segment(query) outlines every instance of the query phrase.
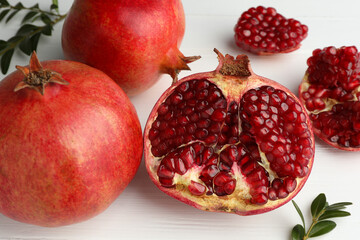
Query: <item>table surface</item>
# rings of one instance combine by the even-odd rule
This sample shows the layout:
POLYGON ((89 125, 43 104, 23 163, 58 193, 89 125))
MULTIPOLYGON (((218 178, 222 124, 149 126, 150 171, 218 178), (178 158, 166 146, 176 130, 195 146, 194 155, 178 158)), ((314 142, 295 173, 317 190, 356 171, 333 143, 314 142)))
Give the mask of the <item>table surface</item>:
MULTIPOLYGON (((142 163, 135 177, 126 189, 106 211, 87 221, 69 226, 54 228, 45 228, 16 222, 0 214, 0 239, 138 239, 248 239, 289 240, 292 227, 301 221, 293 206, 289 203, 271 212, 253 216, 239 216, 231 214, 206 212, 196 209, 171 198, 158 190, 150 180, 142 163)), ((241 13, 251 7, 261 5, 272 6, 285 16, 297 19, 309 27, 308 37, 304 40, 301 48, 294 52, 281 55, 261 57, 249 54, 253 70, 258 74, 277 81, 297 94, 297 89, 306 69, 306 60, 314 49, 330 46, 356 45, 359 49, 360 27, 359 1, 307 0, 300 1, 274 0, 263 1, 253 0, 183 0, 186 17, 186 31, 181 50, 186 56, 201 55, 203 59, 191 64, 192 72, 181 72, 180 78, 194 73, 213 70, 217 65, 217 59, 213 50, 214 46, 224 53, 235 55, 243 53, 233 42, 233 28, 241 13)), ((349 152, 333 149, 316 138, 316 153, 312 172, 303 189, 294 199, 303 210, 308 224, 310 220, 309 206, 316 195, 322 192, 326 194, 329 202, 350 201, 355 204, 347 209, 352 213, 351 217, 335 219, 338 226, 334 231, 316 239, 356 239, 355 235, 360 235, 360 191, 356 184, 359 180, 360 152, 349 152)), ((158 98, 171 85, 171 78, 164 74, 151 89, 131 99, 136 108, 143 128, 152 108, 158 98)), ((41 38, 38 54, 42 60, 63 58, 60 40, 62 23, 55 27, 54 36, 41 38)), ((0 39, 7 39, 16 31, 20 19, 14 19, 8 24, 0 23, 0 39)), ((9 69, 13 69, 16 64, 25 65, 29 59, 21 54, 16 54, 9 69)), ((29 6, 38 1, 42 7, 49 6, 51 0, 28 0, 24 3, 29 6)), ((70 8, 72 1, 60 0, 60 10, 65 13, 70 8)), ((18 2, 9 0, 12 4, 18 2)), ((0 80, 4 77, 0 73, 0 80)))

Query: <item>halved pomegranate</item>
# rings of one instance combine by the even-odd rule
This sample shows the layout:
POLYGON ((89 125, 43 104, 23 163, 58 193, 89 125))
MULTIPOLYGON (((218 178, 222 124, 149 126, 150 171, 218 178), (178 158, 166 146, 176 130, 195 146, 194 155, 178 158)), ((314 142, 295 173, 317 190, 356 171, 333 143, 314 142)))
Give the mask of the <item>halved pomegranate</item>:
POLYGON ((299 89, 299 95, 306 108, 313 123, 314 133, 327 143, 340 149, 351 151, 360 151, 360 54, 355 46, 345 46, 338 48, 331 46, 321 49, 313 50, 313 54, 307 61, 308 68, 299 89))
POLYGON ((283 86, 269 79, 258 76, 251 71, 247 55, 240 55, 235 59, 229 55, 224 56, 215 49, 219 59, 219 65, 215 71, 195 74, 184 78, 169 88, 160 98, 154 107, 147 122, 144 133, 145 159, 147 170, 153 182, 164 192, 177 199, 202 210, 228 212, 244 215, 256 214, 269 211, 283 205, 295 196, 305 183, 312 169, 314 154, 314 141, 309 118, 296 96, 283 86))

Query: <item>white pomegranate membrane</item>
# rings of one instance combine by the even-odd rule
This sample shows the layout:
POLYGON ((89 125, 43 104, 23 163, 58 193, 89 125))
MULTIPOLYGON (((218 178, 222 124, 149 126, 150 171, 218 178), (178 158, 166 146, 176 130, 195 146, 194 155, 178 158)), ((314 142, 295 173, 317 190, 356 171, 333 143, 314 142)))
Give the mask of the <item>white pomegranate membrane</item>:
POLYGON ((296 96, 287 89, 274 81, 256 75, 250 70, 247 55, 240 55, 235 59, 229 55, 225 57, 217 51, 220 63, 216 71, 192 75, 181 80, 166 91, 156 104, 148 120, 145 131, 145 162, 151 178, 160 189, 171 196, 188 204, 204 210, 229 212, 245 215, 254 214, 268 211, 282 205, 294 197, 304 184, 310 173, 314 156, 314 141, 308 116, 296 96))

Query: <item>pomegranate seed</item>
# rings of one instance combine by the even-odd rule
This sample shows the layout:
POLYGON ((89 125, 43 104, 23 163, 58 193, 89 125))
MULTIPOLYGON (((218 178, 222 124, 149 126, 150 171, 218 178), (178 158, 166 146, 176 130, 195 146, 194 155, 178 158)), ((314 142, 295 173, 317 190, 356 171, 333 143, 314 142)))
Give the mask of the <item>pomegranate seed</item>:
POLYGON ((188 186, 189 191, 194 195, 196 196, 200 196, 204 194, 206 190, 206 188, 203 184, 196 182, 192 180, 190 184, 188 186))
POLYGON ((180 174, 181 175, 185 174, 187 171, 187 169, 184 162, 181 160, 183 159, 177 158, 177 161, 175 161, 175 169, 176 173, 180 174))
POLYGON ((278 197, 278 198, 282 199, 287 197, 288 196, 288 192, 286 191, 285 187, 280 187, 279 191, 278 189, 278 195, 277 193, 278 197))
POLYGON ((296 187, 297 183, 295 179, 290 177, 286 178, 285 178, 284 182, 284 186, 287 192, 290 193, 294 191, 296 187))
POLYGON ((173 178, 175 173, 169 169, 165 167, 167 166, 163 165, 160 165, 158 169, 158 176, 162 178, 173 178))
POLYGON ((268 199, 268 197, 264 194, 259 194, 252 197, 252 202, 258 205, 263 205, 267 203, 268 199))
POLYGON ((231 180, 224 185, 224 190, 227 195, 231 195, 234 191, 236 186, 236 181, 237 180, 233 179, 231 180))

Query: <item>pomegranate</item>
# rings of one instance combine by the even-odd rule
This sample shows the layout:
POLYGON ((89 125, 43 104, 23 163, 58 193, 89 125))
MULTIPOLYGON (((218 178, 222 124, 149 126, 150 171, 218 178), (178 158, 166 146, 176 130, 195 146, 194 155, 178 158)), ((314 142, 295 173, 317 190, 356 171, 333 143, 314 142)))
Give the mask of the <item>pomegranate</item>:
POLYGON ((106 209, 121 193, 135 175, 142 157, 142 134, 140 124, 134 108, 126 94, 105 73, 81 63, 61 60, 39 62, 34 52, 31 58, 29 67, 17 67, 20 71, 15 71, 3 79, 0 84, 0 213, 18 221, 43 226, 57 226, 70 224, 91 218, 106 209))
POLYGON ((169 88, 160 98, 152 110, 146 125, 144 135, 145 163, 152 181, 164 192, 177 199, 202 210, 228 212, 244 215, 256 214, 269 211, 283 205, 295 196, 304 185, 312 169, 314 154, 314 139, 308 115, 296 96, 283 86, 271 80, 254 74, 250 68, 248 57, 240 54, 236 59, 229 55, 223 56, 217 49, 219 64, 215 71, 195 74, 184 78, 169 88))
POLYGON ((360 151, 360 54, 355 46, 345 46, 338 48, 331 46, 314 50, 312 56, 308 58, 307 62, 308 68, 299 89, 299 94, 300 98, 308 112, 313 125, 314 133, 320 138, 332 146, 345 150, 352 151, 360 151))
POLYGON ((262 6, 255 7, 257 8, 252 7, 242 14, 235 27, 235 41, 238 46, 243 49, 250 52, 261 55, 268 55, 278 53, 287 53, 295 50, 299 48, 302 40, 306 38, 308 30, 307 26, 300 23, 299 21, 292 18, 288 19, 278 13, 274 8, 270 7, 266 8, 262 6))
POLYGON ((185 57, 178 49, 182 40, 185 29, 185 19, 183 7, 180 0, 140 0, 136 1, 128 0, 75 0, 64 23, 62 34, 62 45, 64 54, 67 59, 80 61, 103 71, 116 81, 129 96, 139 94, 153 85, 162 73, 170 74, 176 82, 179 70, 189 70, 188 64, 200 57, 185 57))

